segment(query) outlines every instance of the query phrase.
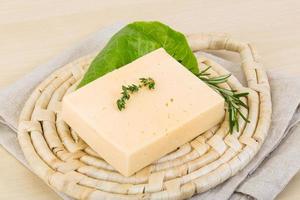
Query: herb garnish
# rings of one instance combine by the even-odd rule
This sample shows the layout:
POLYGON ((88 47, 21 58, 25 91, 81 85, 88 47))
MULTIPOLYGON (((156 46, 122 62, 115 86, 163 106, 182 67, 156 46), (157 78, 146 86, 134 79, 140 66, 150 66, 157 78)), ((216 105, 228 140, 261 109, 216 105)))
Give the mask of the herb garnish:
POLYGON ((224 98, 226 103, 227 103, 227 107, 229 115, 229 131, 231 134, 235 128, 238 132, 239 130, 239 124, 238 120, 240 115, 248 124, 250 121, 243 114, 240 110, 241 106, 247 109, 248 111, 248 106, 239 98, 244 97, 245 97, 249 94, 247 92, 239 93, 235 90, 231 90, 223 88, 222 88, 217 84, 225 83, 231 75, 231 74, 210 78, 208 77, 210 74, 206 72, 211 68, 209 67, 208 67, 197 75, 197 77, 203 81, 216 91, 224 98))
MULTIPOLYGON (((247 108, 247 105, 239 99, 248 95, 248 93, 238 93, 237 91, 221 88, 218 84, 226 82, 230 75, 223 76, 212 78, 208 77, 207 69, 199 73, 197 60, 188 44, 187 40, 183 34, 174 30, 168 26, 159 22, 134 22, 126 26, 114 35, 103 49, 99 53, 90 65, 88 70, 85 74, 78 87, 79 88, 102 76, 131 62, 159 48, 163 48, 175 59, 215 90, 224 98, 228 108, 230 133, 232 133, 234 129, 238 130, 239 128, 238 119, 240 115, 246 122, 249 122, 247 118, 241 113, 240 108, 243 107, 247 108)), ((121 99, 116 102, 120 111, 125 108, 126 100, 130 99, 130 94, 138 91, 139 86, 131 85, 126 87, 122 87, 123 90, 121 99)), ((149 89, 154 86, 148 86, 149 89)))
POLYGON ((152 78, 148 77, 150 78, 140 78, 140 84, 138 85, 133 84, 126 86, 123 85, 122 87, 122 91, 121 93, 122 97, 121 98, 117 100, 117 104, 118 108, 120 111, 124 109, 125 109, 126 105, 126 101, 130 99, 130 94, 132 94, 138 92, 140 88, 145 87, 146 87, 150 90, 155 89, 155 82, 152 78))

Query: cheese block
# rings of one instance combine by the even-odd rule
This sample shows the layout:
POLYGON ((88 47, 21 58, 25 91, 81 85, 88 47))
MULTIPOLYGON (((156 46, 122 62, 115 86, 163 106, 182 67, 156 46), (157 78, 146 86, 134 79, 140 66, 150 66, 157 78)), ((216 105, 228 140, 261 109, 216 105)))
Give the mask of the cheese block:
POLYGON ((199 135, 220 122, 224 116, 224 101, 222 97, 203 82, 161 48, 154 51, 118 69, 113 71, 77 90, 63 97, 62 117, 78 134, 85 142, 118 171, 124 175, 129 176, 199 135), (122 87, 133 84, 139 85, 139 78, 152 78, 155 82, 155 89, 151 90, 145 87, 140 88, 138 92, 131 94, 130 99, 126 101, 126 108, 120 111, 116 102, 121 97, 122 87))

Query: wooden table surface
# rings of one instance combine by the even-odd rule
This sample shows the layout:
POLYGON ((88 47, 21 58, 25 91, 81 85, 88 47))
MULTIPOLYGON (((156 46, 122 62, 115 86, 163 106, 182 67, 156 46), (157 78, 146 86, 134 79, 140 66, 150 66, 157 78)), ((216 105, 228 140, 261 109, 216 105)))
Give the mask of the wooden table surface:
MULTIPOLYGON (((119 21, 148 20, 159 20, 182 32, 188 33, 197 32, 227 32, 237 38, 254 43, 263 59, 264 66, 268 68, 277 68, 282 67, 300 74, 300 55, 300 2, 296 0, 275 1, 265 0, 240 1, 236 0, 217 1, 209 0, 163 0, 129 0, 125 1, 119 0, 83 0, 70 0, 66 1, 56 0, 45 0, 41 1, 27 0, 0 0, 0 89, 13 82, 34 68, 50 59, 69 46, 79 41, 100 28, 119 21)), ((32 200, 55 200, 60 198, 40 180, 4 150, 0 147, 0 199, 21 200, 25 199, 32 200)), ((276 198, 279 200, 300 200, 300 172, 287 186, 285 190, 276 198)))

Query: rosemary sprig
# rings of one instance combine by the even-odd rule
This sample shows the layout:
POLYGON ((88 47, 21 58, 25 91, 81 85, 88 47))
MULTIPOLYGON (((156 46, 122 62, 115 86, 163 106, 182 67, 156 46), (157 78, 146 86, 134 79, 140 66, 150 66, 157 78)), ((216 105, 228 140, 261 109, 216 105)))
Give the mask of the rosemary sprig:
POLYGON ((123 85, 122 87, 121 98, 117 100, 117 106, 120 111, 124 109, 125 109, 126 105, 126 101, 130 99, 130 94, 132 94, 138 92, 140 88, 145 87, 146 87, 150 90, 155 89, 155 82, 152 78, 148 77, 150 78, 140 78, 140 84, 138 85, 133 84, 126 86, 123 85))
POLYGON ((245 97, 249 94, 247 92, 243 92, 239 93, 238 92, 234 90, 230 90, 223 88, 219 87, 219 84, 227 82, 228 78, 232 75, 231 74, 210 78, 208 77, 210 74, 206 72, 211 68, 209 67, 208 67, 197 75, 199 79, 200 79, 210 86, 210 87, 216 91, 224 98, 227 105, 228 112, 229 116, 229 132, 232 133, 235 128, 238 132, 239 130, 239 120, 238 122, 239 116, 243 117, 241 118, 248 123, 250 121, 243 114, 240 110, 242 106, 248 110, 248 106, 239 98, 244 97, 245 97))

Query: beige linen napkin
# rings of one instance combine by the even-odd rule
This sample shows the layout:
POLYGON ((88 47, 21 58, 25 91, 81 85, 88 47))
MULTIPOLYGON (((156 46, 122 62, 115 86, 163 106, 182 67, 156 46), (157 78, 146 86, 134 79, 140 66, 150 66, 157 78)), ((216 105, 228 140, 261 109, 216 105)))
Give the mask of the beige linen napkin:
MULTIPOLYGON (((300 127, 298 126, 300 117, 299 105, 300 99, 300 80, 299 75, 290 74, 282 70, 272 70, 268 72, 272 91, 273 111, 273 117, 269 135, 257 156, 250 163, 250 164, 235 176, 213 189, 205 193, 196 196, 192 198, 196 200, 205 199, 217 200, 228 199, 233 199, 233 200, 250 198, 255 199, 263 199, 267 200, 272 199, 282 190, 287 183, 297 172, 300 166, 300 151, 298 150, 300 145, 300 127)), ((4 125, 9 126, 13 131, 4 126, 0 127, 0 144, 16 157, 21 162, 28 167, 18 143, 15 131, 17 128, 18 117, 24 103, 36 85, 47 77, 52 71, 77 58, 96 51, 102 48, 111 36, 121 28, 124 24, 120 23, 113 26, 100 30, 79 44, 67 50, 44 65, 37 68, 32 72, 12 85, 0 92, 0 121, 4 125)), ((205 54, 228 69, 243 82, 243 77, 239 64, 230 62, 210 54, 205 54)), ((59 193, 65 200, 70 198, 59 193)))

